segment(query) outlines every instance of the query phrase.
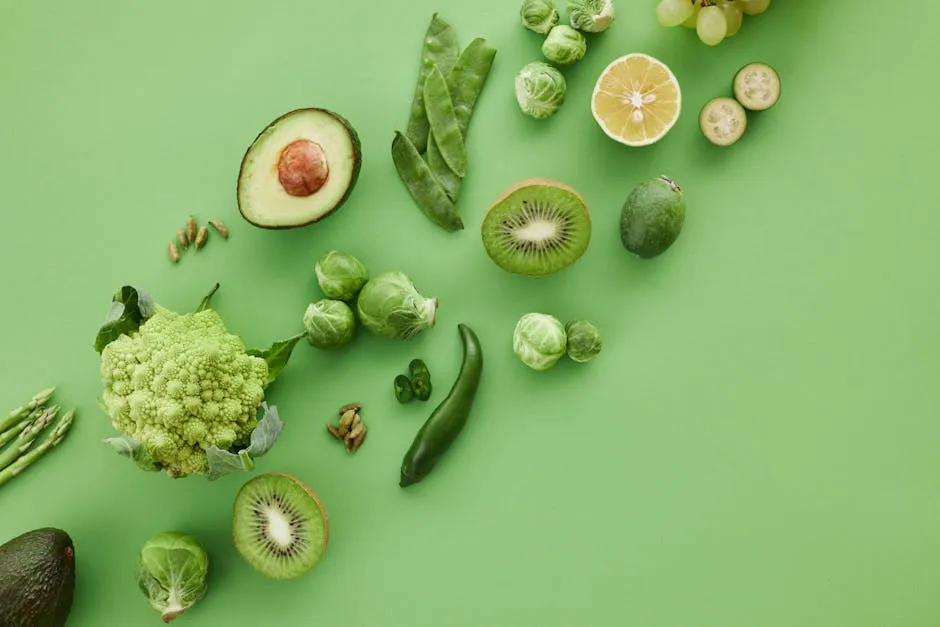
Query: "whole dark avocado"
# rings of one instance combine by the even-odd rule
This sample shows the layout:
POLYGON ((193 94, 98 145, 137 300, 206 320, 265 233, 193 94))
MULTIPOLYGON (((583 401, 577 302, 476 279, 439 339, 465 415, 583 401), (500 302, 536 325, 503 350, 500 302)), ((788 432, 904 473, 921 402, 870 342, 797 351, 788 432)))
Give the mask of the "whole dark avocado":
POLYGON ((65 627, 72 607, 75 582, 75 562, 74 547, 70 537, 64 530, 53 528, 39 528, 25 533, 12 539, 0 546, 0 627, 65 627))

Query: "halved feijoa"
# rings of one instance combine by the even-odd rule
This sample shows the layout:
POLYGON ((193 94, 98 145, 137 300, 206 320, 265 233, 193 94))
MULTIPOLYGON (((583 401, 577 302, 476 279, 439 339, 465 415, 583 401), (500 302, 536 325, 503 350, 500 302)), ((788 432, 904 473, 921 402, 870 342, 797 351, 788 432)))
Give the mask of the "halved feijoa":
POLYGON ((726 97, 712 98, 702 109, 699 118, 700 129, 706 138, 715 145, 724 147, 732 145, 739 140, 746 130, 747 124, 746 110, 735 99, 726 97))
POLYGON ((746 109, 753 111, 763 111, 772 107, 779 98, 781 90, 779 75, 772 67, 764 63, 755 62, 743 66, 736 74, 733 81, 733 93, 738 102, 746 109))
POLYGON ((240 214, 250 223, 258 227, 270 229, 285 229, 303 226, 319 221, 336 210, 348 199, 356 184, 361 166, 361 145, 357 132, 347 120, 334 112, 320 108, 303 108, 286 113, 269 124, 254 140, 243 158, 238 179, 237 198, 240 214))
POLYGON ((590 243, 592 226, 588 208, 583 198, 571 187, 552 180, 534 178, 521 181, 504 191, 488 210, 482 225, 482 239, 486 252, 493 262, 507 272, 528 276, 545 276, 553 274, 571 265, 585 253, 590 243))

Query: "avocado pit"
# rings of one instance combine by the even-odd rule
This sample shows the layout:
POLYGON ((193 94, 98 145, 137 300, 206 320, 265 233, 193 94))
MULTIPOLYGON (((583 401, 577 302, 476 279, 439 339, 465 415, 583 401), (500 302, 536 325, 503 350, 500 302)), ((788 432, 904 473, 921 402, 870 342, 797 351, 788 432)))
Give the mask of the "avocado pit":
POLYGON ((319 144, 308 139, 298 139, 290 143, 281 151, 277 166, 278 180, 285 191, 290 195, 296 197, 306 197, 314 194, 321 189, 328 179, 329 175, 329 166, 325 152, 319 144))

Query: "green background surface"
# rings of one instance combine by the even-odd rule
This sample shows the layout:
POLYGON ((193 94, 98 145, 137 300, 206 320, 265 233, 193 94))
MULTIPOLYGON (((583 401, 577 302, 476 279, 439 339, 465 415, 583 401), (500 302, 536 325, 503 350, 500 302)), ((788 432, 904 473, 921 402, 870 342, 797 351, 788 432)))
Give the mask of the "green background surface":
POLYGON ((283 625, 388 626, 923 627, 940 624, 940 500, 937 239, 940 222, 934 195, 937 91, 925 64, 937 56, 937 4, 903 0, 893 4, 781 0, 718 48, 705 48, 690 31, 657 27, 652 2, 618 1, 618 21, 568 74, 570 100, 555 118, 539 122, 520 115, 511 90, 516 70, 539 57, 540 37, 520 28, 515 2, 407 3, 191 1, 4 2, 0 8, 0 142, 2 298, 0 405, 12 408, 46 385, 59 385, 59 402, 79 408, 79 421, 64 446, 0 490, 0 540, 46 524, 68 529, 77 546, 78 590, 71 623, 81 627, 158 624, 132 577, 136 551, 151 534, 170 528, 198 534, 212 554, 210 595, 177 623, 190 626, 283 625), (354 252, 374 271, 402 269, 441 304, 437 326, 409 344, 366 338, 332 356, 301 346, 271 397, 288 425, 281 441, 255 470, 295 472, 321 495, 333 522, 330 548, 319 568, 303 580, 279 583, 262 580, 236 555, 230 538, 232 499, 246 476, 178 481, 138 471, 100 443, 114 431, 95 403, 101 386, 92 340, 114 290, 128 281, 146 286, 157 301, 174 309, 190 309, 215 280, 223 283, 214 305, 249 345, 261 345, 296 331, 307 302, 319 298, 311 267, 318 256, 333 247, 354 252), (469 131, 470 171, 460 205, 468 229, 452 236, 429 224, 411 204, 390 163, 391 133, 406 122, 423 30, 435 9, 454 24, 464 45, 477 35, 489 38, 500 51, 469 131), (239 160, 258 130, 285 111, 312 104, 337 110, 356 125, 365 148, 361 180, 347 206, 320 225, 287 232, 258 231, 238 219, 233 197, 239 160), (531 280, 503 274, 484 254, 477 228, 487 205, 507 186, 530 175, 558 179, 580 190, 592 209, 595 227, 590 251, 574 267, 547 280, 531 280), (433 401, 441 400, 460 363, 457 322, 472 324, 483 342, 487 366, 471 424, 434 476, 405 492, 397 486, 399 463, 416 430, 435 404, 398 406, 390 382, 415 355, 426 359, 438 383, 433 401), (590 92, 598 73, 611 59, 634 50, 652 54, 672 66, 683 87, 684 113, 669 137, 649 149, 628 149, 607 139, 590 117, 590 92), (622 251, 616 229, 621 204, 637 181, 663 173, 686 189, 689 215, 678 245, 656 261, 640 262, 622 251), (784 95, 776 108, 754 120, 747 138, 728 151, 709 147, 697 131, 696 111, 710 97, 727 93, 734 70, 753 59, 772 63, 782 75, 784 95), (605 333, 605 352, 594 363, 530 372, 510 352, 515 319, 530 310, 593 319, 605 333), (233 233, 174 267, 166 259, 167 240, 189 213, 227 220, 233 233), (352 458, 324 430, 339 404, 361 400, 371 436, 352 458))

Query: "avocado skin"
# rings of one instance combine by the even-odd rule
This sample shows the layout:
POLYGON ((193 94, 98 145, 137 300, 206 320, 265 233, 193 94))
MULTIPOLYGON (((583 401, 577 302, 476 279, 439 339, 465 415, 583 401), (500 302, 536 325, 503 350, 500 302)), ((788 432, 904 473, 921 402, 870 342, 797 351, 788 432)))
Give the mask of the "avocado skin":
POLYGON ((346 118, 332 110, 320 107, 306 107, 292 110, 279 116, 260 131, 242 157, 239 170, 239 187, 241 183, 241 176, 245 169, 247 160, 257 142, 268 130, 277 125, 283 120, 299 113, 311 111, 329 116, 339 123, 345 131, 352 147, 353 163, 348 184, 344 193, 328 211, 320 216, 309 220, 277 226, 259 223, 251 218, 241 205, 237 187, 236 191, 236 200, 240 214, 244 220, 253 226, 267 230, 285 230, 303 227, 319 222, 330 216, 346 203, 357 184, 362 165, 362 146, 361 139, 355 127, 346 118))
POLYGON ((0 627, 65 627, 72 607, 75 582, 75 567, 74 548, 71 538, 64 530, 53 528, 40 528, 20 535, 0 546, 0 627))

